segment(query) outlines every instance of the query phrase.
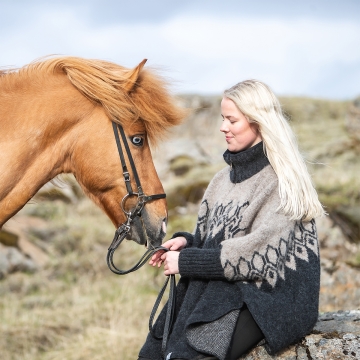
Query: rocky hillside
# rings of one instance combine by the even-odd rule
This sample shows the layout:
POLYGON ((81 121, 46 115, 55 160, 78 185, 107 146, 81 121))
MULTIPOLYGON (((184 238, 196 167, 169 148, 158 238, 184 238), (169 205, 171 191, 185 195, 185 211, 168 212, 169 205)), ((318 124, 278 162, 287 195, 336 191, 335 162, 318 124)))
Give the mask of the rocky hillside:
MULTIPOLYGON (((61 187, 48 183, 30 204, 5 225, 0 234, 0 345, 3 359, 119 359, 134 359, 147 331, 146 319, 163 280, 162 272, 152 269, 144 269, 119 281, 106 267, 105 254, 114 232, 109 220, 83 195, 72 177, 66 176, 61 187)), ((282 104, 298 137, 301 150, 305 155, 320 197, 330 215, 317 221, 321 250, 321 267, 320 318, 315 330, 299 344, 286 350, 278 359, 359 359, 360 289, 360 134, 360 100, 339 102, 302 98, 281 98, 282 104)), ((169 234, 182 229, 190 231, 195 227, 198 204, 208 183, 217 171, 225 166, 221 156, 227 145, 220 131, 220 97, 188 96, 179 98, 183 105, 193 110, 187 121, 172 132, 167 140, 153 150, 154 160, 167 194, 169 209, 169 234)), ((117 260, 125 267, 133 263, 144 250, 130 243, 124 245, 117 260)), ((246 359, 269 359, 260 345, 246 359)))

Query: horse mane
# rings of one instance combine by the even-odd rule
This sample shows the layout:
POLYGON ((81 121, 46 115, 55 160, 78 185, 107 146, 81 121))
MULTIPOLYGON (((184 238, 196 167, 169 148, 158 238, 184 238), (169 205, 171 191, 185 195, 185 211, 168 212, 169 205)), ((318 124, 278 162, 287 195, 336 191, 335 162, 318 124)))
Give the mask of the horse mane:
POLYGON ((110 119, 125 126, 137 121, 143 121, 148 138, 153 145, 166 134, 170 127, 177 125, 188 115, 188 111, 177 105, 175 100, 168 90, 168 85, 166 81, 153 71, 145 69, 141 70, 138 78, 130 93, 125 89, 133 69, 129 69, 108 61, 87 59, 76 57, 56 57, 43 60, 37 60, 19 69, 0 71, 0 76, 14 75, 15 70, 18 76, 47 75, 57 73, 65 73, 72 84, 86 97, 94 103, 102 105, 110 119))

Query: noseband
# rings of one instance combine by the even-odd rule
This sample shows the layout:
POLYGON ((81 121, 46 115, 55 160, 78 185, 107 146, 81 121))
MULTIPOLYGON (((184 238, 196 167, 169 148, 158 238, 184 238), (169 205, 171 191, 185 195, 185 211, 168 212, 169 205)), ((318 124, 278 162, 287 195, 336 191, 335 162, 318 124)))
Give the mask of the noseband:
MULTIPOLYGON (((144 194, 136 168, 126 137, 125 133, 122 126, 112 121, 112 124, 122 168, 123 176, 127 191, 127 193, 121 201, 120 205, 126 217, 126 221, 119 226, 116 231, 112 243, 108 249, 107 258, 107 265, 112 272, 118 275, 124 275, 137 270, 141 267, 158 251, 168 251, 169 249, 161 246, 148 249, 138 262, 131 268, 127 270, 122 270, 115 266, 113 259, 114 253, 131 229, 131 223, 136 216, 140 216, 143 209, 147 202, 154 200, 165 198, 167 194, 156 194, 148 196, 144 194), (138 191, 134 192, 131 185, 131 178, 126 163, 123 150, 119 136, 119 131, 123 142, 136 184, 137 190, 138 191), (133 196, 137 196, 136 204, 132 210, 126 211, 126 201, 133 196)), ((158 296, 150 316, 149 325, 149 330, 155 338, 162 339, 162 351, 165 355, 167 341, 171 328, 173 317, 175 298, 175 275, 170 275, 167 278, 158 296), (164 293, 170 279, 169 299, 167 305, 167 309, 163 337, 156 336, 153 329, 153 324, 154 318, 164 293)))

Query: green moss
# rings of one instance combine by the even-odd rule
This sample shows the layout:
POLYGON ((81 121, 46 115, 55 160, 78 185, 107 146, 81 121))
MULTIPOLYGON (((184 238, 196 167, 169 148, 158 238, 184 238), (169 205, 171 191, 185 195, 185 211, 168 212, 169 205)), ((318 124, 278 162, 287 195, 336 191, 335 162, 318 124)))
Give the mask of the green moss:
POLYGON ((23 212, 27 215, 32 216, 39 217, 46 220, 53 220, 57 218, 62 217, 66 211, 65 205, 63 202, 56 200, 58 201, 45 201, 40 204, 35 204, 31 203, 27 205, 23 212))
POLYGON ((191 232, 194 230, 196 223, 197 219, 197 215, 196 214, 192 214, 176 215, 174 213, 174 215, 170 215, 169 219, 168 229, 167 231, 169 235, 170 235, 176 232, 182 231, 191 232))

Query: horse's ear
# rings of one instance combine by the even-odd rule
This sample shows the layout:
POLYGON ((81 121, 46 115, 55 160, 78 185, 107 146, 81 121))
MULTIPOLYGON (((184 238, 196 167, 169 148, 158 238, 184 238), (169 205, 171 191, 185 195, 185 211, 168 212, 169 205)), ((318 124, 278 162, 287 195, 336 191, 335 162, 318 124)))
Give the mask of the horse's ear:
POLYGON ((130 92, 133 88, 139 76, 139 74, 142 69, 147 61, 147 59, 144 59, 143 61, 132 70, 129 72, 129 76, 127 81, 124 87, 127 92, 130 92))

